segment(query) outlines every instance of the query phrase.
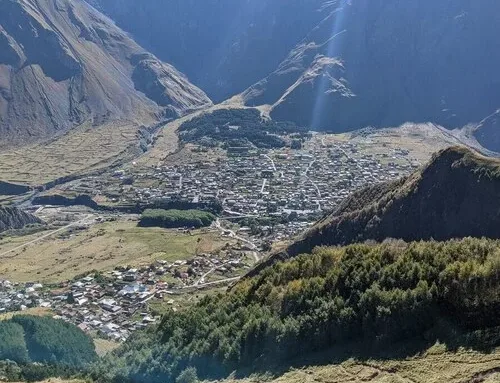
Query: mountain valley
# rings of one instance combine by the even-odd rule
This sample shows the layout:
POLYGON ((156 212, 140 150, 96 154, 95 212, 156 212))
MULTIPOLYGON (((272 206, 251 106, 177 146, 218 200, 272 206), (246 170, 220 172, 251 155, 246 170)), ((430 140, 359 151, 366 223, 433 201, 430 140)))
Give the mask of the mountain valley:
POLYGON ((253 382, 500 383, 500 150, 499 3, 491 0, 175 0, 0 0, 0 381, 58 383, 248 383, 253 382))
POLYGON ((160 57, 173 62, 185 72, 214 99, 220 101, 241 93, 247 106, 269 105, 270 116, 279 120, 290 120, 313 129, 338 132, 372 126, 379 127, 398 126, 409 121, 417 123, 432 122, 450 129, 462 128, 470 124, 478 127, 473 134, 490 150, 498 150, 494 145, 496 133, 479 123, 499 109, 499 77, 495 69, 499 63, 496 34, 498 4, 493 0, 479 3, 466 0, 437 3, 431 0, 414 3, 407 1, 287 1, 286 11, 281 11, 283 1, 262 0, 258 2, 234 1, 206 2, 203 6, 193 7, 191 2, 150 2, 143 4, 128 0, 119 3, 107 0, 92 0, 91 3, 116 20, 121 27, 130 32, 160 57), (162 18, 170 21, 153 23, 153 30, 140 29, 144 20, 162 18), (200 22, 199 13, 212 12, 213 17, 200 22), (185 23, 183 19, 172 19, 178 12, 193 22, 185 23), (189 51, 190 47, 196 47, 193 52, 198 55, 193 61, 189 51), (275 39, 280 39, 279 48, 270 46, 275 39), (182 37, 164 39, 165 35, 182 37), (217 47, 207 52, 207 47, 217 47))

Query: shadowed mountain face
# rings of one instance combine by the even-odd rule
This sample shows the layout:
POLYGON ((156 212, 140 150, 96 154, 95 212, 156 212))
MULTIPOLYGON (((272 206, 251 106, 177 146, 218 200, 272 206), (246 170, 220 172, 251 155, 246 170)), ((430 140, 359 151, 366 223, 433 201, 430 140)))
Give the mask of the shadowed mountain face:
POLYGON ((460 127, 472 122, 479 122, 492 113, 500 106, 500 74, 496 69, 500 63, 500 51, 494 47, 499 45, 500 3, 493 0, 478 2, 466 0, 440 1, 424 0, 416 2, 409 0, 354 0, 343 2, 297 46, 275 72, 245 93, 248 105, 267 103, 274 105, 271 115, 278 119, 291 117, 302 124, 307 124, 316 129, 343 131, 368 126, 396 126, 406 121, 422 122, 431 121, 449 128, 460 127))
POLYGON ((368 241, 381 242, 389 238, 407 241, 432 240, 442 241, 455 238, 476 237, 500 238, 500 161, 482 156, 463 147, 451 147, 436 154, 426 167, 410 176, 394 182, 377 184, 354 193, 342 203, 334 213, 326 216, 293 243, 283 252, 275 254, 251 271, 250 275, 254 275, 269 265, 281 260, 304 253, 309 253, 318 246, 340 246, 368 241))
MULTIPOLYGON (((408 121, 437 123, 448 128, 462 127, 470 123, 476 125, 500 107, 500 53, 499 46, 500 4, 497 0, 476 1, 472 0, 286 0, 176 0, 139 2, 134 0, 87 0, 99 7, 162 59, 170 61, 184 71, 214 99, 220 100, 242 92, 247 106, 272 104, 271 115, 275 119, 291 120, 317 130, 344 131, 369 126, 396 126, 408 121)), ((474 133, 489 149, 491 139, 498 136, 495 128, 493 136, 491 131, 474 133)))
POLYGON ((41 224, 42 222, 40 219, 31 214, 14 207, 8 207, 0 206, 0 233, 7 230, 16 229, 20 229, 29 224, 41 224))
POLYGON ((0 5, 0 133, 3 139, 18 140, 50 136, 91 119, 96 124, 113 119, 133 119, 137 121, 151 121, 163 114, 175 117, 211 104, 209 98, 199 89, 191 84, 184 75, 145 51, 109 20, 84 2, 79 0, 1 0, 0 5))
POLYGON ((129 32, 146 48, 163 60, 171 63, 188 75, 191 81, 202 88, 214 100, 221 101, 238 93, 272 72, 291 50, 325 15, 321 10, 324 5, 325 0, 150 0, 146 1, 126 0, 86 0, 114 19, 120 27, 129 32))
POLYGON ((288 249, 288 254, 293 255, 311 251, 314 247, 324 245, 342 245, 369 240, 382 241, 387 238, 403 239, 407 241, 436 239, 441 240, 471 236, 478 237, 500 238, 500 161, 488 159, 461 147, 453 147, 438 153, 425 168, 409 177, 392 183, 376 185, 355 193, 350 197, 331 215, 327 216, 288 249))

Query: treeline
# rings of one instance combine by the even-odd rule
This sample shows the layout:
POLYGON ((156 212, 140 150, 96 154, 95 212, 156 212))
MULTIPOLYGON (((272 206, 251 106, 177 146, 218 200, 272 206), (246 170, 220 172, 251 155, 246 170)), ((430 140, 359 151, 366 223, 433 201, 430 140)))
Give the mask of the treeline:
POLYGON ((65 375, 87 366, 95 361, 97 357, 92 339, 74 325, 47 317, 23 316, 14 316, 11 320, 0 321, 0 361, 4 361, 1 365, 0 374, 8 375, 7 378, 14 379, 35 380, 59 374, 65 375))
POLYGON ((209 212, 198 210, 178 210, 148 209, 143 212, 138 226, 145 227, 159 227, 170 228, 189 227, 198 228, 208 226, 216 219, 215 215, 209 212))
POLYGON ((164 317, 158 330, 138 334, 123 346, 102 361, 93 374, 101 382, 172 382, 186 368, 195 366, 201 378, 219 378, 236 369, 271 366, 314 351, 325 351, 336 345, 360 341, 367 350, 371 345, 387 346, 396 341, 411 341, 418 337, 431 341, 446 339, 447 331, 468 331, 493 329, 498 343, 500 319, 500 242, 482 239, 465 239, 460 241, 407 243, 394 242, 375 245, 361 244, 340 248, 319 248, 311 255, 304 255, 268 268, 255 277, 242 280, 229 293, 205 298, 195 306, 185 311, 171 312, 164 317))
POLYGON ((202 144, 209 146, 218 145, 220 142, 227 146, 248 146, 249 143, 261 148, 271 148, 284 147, 287 143, 280 136, 285 135, 294 134, 295 138, 295 148, 300 141, 300 138, 308 135, 307 129, 299 126, 292 122, 278 122, 270 120, 264 120, 257 109, 222 109, 209 114, 204 114, 182 124, 179 130, 181 139, 186 142, 202 144))

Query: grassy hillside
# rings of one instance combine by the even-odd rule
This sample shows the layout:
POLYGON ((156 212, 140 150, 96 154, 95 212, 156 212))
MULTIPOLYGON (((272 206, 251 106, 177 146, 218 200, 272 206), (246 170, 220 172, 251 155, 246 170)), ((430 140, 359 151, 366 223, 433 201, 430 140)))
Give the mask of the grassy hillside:
POLYGON ((500 342, 500 286, 498 278, 500 271, 500 241, 465 239, 460 241, 438 242, 392 242, 379 245, 353 245, 342 248, 320 248, 311 255, 304 255, 265 269, 258 275, 240 282, 227 294, 207 297, 189 310, 166 313, 158 330, 138 335, 103 360, 93 375, 99 382, 171 382, 188 366, 196 367, 200 378, 223 378, 235 369, 243 375, 253 372, 273 371, 315 354, 331 360, 355 358, 366 360, 376 357, 402 358, 424 350, 439 340, 452 350, 462 346, 482 349, 495 347, 500 342))
POLYGON ((359 361, 351 360, 338 364, 294 368, 278 377, 267 377, 257 376, 253 378, 243 379, 229 379, 222 382, 227 383, 255 383, 265 381, 272 383, 358 383, 364 382, 377 383, 471 383, 475 382, 488 383, 495 383, 500 381, 500 350, 487 354, 461 350, 457 352, 448 352, 440 349, 440 345, 432 348, 423 355, 401 360, 379 360, 359 361))

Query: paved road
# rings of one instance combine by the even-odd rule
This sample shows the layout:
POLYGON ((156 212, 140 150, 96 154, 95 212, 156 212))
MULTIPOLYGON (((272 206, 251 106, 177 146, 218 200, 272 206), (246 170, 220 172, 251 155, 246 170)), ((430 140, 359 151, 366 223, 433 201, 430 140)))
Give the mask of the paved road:
MULTIPOLYGON (((234 277, 212 282, 204 283, 204 282, 207 277, 218 269, 230 263, 232 261, 228 261, 220 265, 215 266, 209 270, 198 279, 194 284, 187 286, 182 287, 182 289, 202 287, 217 284, 221 284, 226 282, 235 281, 241 277, 234 277)), ((223 232, 229 232, 230 237, 234 238, 249 245, 252 249, 256 249, 256 246, 251 242, 244 238, 237 236, 235 232, 231 230, 223 228, 220 223, 219 219, 217 219, 214 224, 217 229, 223 232)), ((258 255, 258 251, 252 251, 252 255, 254 258, 256 264, 260 259, 258 255)))
MULTIPOLYGON (((319 188, 315 182, 310 178, 308 174, 311 168, 314 164, 316 161, 317 160, 312 160, 314 161, 310 162, 304 174, 307 179, 316 190, 318 197, 320 198, 322 197, 321 192, 319 188)), ((321 205, 318 201, 318 209, 316 210, 321 211, 322 209, 321 205)))
POLYGON ((75 222, 72 223, 46 234, 31 241, 25 243, 7 251, 0 253, 0 257, 3 257, 8 254, 15 251, 23 248, 29 245, 33 244, 60 232, 62 232, 68 229, 73 226, 82 225, 88 223, 87 221, 92 217, 94 216, 88 214, 85 218, 79 221, 75 222))
POLYGON ((218 269, 230 263, 232 261, 229 261, 216 266, 215 266, 200 277, 200 279, 195 282, 192 286, 194 287, 198 286, 203 285, 205 278, 218 269))
POLYGON ((266 186, 267 180, 268 179, 263 179, 262 187, 261 188, 260 193, 262 194, 264 191, 266 186))
POLYGON ((275 173, 276 171, 277 173, 277 169, 276 167, 273 159, 269 156, 265 154, 262 156, 266 158, 271 162, 272 167, 275 173))

